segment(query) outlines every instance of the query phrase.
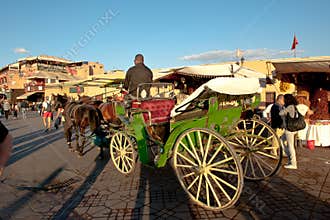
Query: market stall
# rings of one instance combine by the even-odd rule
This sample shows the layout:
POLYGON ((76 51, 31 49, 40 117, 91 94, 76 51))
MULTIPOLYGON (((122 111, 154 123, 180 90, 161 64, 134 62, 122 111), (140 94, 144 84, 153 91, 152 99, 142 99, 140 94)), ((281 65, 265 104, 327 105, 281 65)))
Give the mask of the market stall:
POLYGON ((323 120, 325 121, 320 120, 318 121, 313 121, 310 123, 309 124, 307 134, 306 136, 309 141, 313 140, 316 142, 314 142, 316 146, 330 146, 330 121, 328 120, 323 120))
POLYGON ((306 105, 312 110, 313 114, 306 117, 307 126, 305 130, 299 132, 299 139, 310 141, 314 142, 316 146, 321 146, 323 147, 330 146, 330 113, 329 109, 330 103, 330 57, 320 57, 312 59, 309 58, 290 60, 273 61, 272 64, 274 65, 277 78, 284 82, 294 83, 296 87, 296 96, 300 101, 299 103, 306 105))
POLYGON ((190 95, 198 88, 203 84, 208 82, 209 80, 220 77, 231 78, 259 78, 260 83, 262 87, 266 87, 266 75, 262 73, 249 69, 243 66, 236 64, 227 63, 223 64, 217 64, 201 65, 181 67, 174 68, 168 69, 154 73, 153 81, 158 82, 167 82, 174 83, 178 100, 178 103, 182 101, 190 95))

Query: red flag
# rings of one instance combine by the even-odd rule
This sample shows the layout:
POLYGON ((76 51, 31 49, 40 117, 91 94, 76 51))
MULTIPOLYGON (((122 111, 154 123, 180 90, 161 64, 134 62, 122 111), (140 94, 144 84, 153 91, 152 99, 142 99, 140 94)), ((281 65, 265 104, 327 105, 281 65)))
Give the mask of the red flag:
POLYGON ((291 50, 295 50, 296 49, 296 45, 298 45, 298 41, 296 37, 296 35, 294 35, 294 37, 292 45, 291 50))

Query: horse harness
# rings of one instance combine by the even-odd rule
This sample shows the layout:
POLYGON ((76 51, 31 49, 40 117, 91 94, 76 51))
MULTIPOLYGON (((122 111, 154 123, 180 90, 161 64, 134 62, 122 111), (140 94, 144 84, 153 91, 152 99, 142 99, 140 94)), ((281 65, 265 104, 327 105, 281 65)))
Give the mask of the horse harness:
POLYGON ((76 111, 83 105, 81 104, 77 104, 76 102, 72 102, 68 108, 67 117, 68 115, 72 123, 73 121, 74 123, 74 117, 76 113, 76 111))

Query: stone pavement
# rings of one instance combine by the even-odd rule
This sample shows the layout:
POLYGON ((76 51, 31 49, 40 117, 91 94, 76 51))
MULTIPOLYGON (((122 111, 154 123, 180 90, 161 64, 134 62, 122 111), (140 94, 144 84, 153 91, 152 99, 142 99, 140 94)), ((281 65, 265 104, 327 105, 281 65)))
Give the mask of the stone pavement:
POLYGON ((63 136, 63 130, 53 131, 44 134, 40 118, 30 115, 29 120, 12 120, 5 122, 15 138, 15 146, 4 176, 0 178, 0 219, 136 219, 330 219, 330 148, 317 148, 313 152, 306 149, 298 149, 299 170, 289 170, 281 169, 277 175, 266 181, 258 182, 245 182, 244 189, 238 203, 233 207, 222 212, 216 212, 208 211, 195 205, 189 200, 177 181, 174 173, 170 166, 158 170, 138 165, 131 175, 125 176, 116 171, 112 163, 108 158, 102 161, 95 159, 99 151, 91 146, 86 147, 87 154, 82 158, 78 158, 75 154, 68 151, 63 136))

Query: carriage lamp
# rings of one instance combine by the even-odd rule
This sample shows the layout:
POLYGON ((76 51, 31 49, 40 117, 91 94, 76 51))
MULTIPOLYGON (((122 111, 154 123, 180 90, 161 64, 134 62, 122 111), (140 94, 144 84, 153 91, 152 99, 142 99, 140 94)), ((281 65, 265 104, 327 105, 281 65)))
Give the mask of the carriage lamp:
POLYGON ((184 77, 180 77, 182 78, 180 79, 183 84, 186 82, 186 81, 184 77))
POLYGON ((141 95, 140 93, 141 98, 146 98, 147 97, 147 93, 145 89, 143 91, 142 89, 141 95))

